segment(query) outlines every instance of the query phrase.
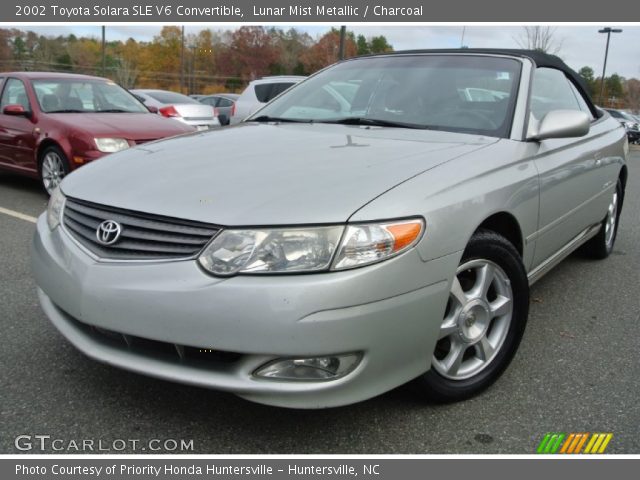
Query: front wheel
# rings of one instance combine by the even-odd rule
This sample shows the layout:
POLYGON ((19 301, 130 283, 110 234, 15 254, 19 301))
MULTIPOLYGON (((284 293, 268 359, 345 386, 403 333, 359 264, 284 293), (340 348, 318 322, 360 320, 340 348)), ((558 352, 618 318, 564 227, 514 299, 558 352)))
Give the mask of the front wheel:
POLYGON ((431 370, 417 379, 416 383, 429 399, 440 402, 451 402, 466 399, 482 391, 494 382, 508 366, 516 351, 523 335, 528 315, 529 291, 527 276, 518 252, 505 238, 493 232, 482 230, 474 234, 466 248, 453 280, 445 313, 439 332, 439 338, 432 356, 431 370))
POLYGON ((70 170, 68 161, 63 151, 56 146, 49 146, 42 151, 40 158, 40 177, 42 185, 47 194, 51 195, 55 189, 61 182, 64 177, 68 174, 70 170))

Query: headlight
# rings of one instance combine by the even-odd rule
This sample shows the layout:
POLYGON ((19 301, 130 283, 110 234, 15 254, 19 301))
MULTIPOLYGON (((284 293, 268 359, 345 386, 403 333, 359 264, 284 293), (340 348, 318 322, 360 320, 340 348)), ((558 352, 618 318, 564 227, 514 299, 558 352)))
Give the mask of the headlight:
POLYGON ((312 272, 349 269, 381 261, 399 254, 415 245, 423 233, 425 222, 421 219, 414 219, 378 224, 374 224, 297 228, 252 229, 224 230, 212 241, 199 257, 199 261, 203 268, 217 275, 229 276, 244 272, 250 274, 312 272))
POLYGON ((399 254, 415 245, 422 235, 424 228, 424 221, 419 218, 405 221, 376 224, 350 225, 348 226, 333 264, 333 270, 341 270, 375 263, 399 254))
POLYGON ((50 229, 54 230, 60 223, 62 211, 64 204, 65 198, 59 187, 56 188, 51 195, 49 201, 47 211, 47 222, 50 229))
POLYGON ((98 150, 105 153, 112 153, 120 151, 129 148, 129 144, 126 139, 118 138, 95 138, 94 140, 96 144, 98 150))
POLYGON ((220 233, 203 252, 199 259, 201 265, 212 273, 220 275, 233 275, 237 273, 264 273, 305 272, 323 270, 328 268, 343 229, 342 225, 328 227, 262 229, 252 230, 226 230, 220 233))

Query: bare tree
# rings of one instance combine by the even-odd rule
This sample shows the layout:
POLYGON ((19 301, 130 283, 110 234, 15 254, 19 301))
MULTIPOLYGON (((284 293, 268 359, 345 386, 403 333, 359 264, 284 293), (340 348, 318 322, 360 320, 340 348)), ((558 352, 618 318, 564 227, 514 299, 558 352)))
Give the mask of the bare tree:
POLYGON ((134 87, 139 73, 131 61, 122 57, 118 57, 118 66, 115 72, 116 80, 120 85, 126 88, 132 88, 134 87))
POLYGON ((514 37, 514 39, 521 48, 540 51, 546 53, 557 55, 562 47, 563 39, 558 39, 556 36, 556 28, 548 26, 524 26, 522 34, 518 37, 514 37))

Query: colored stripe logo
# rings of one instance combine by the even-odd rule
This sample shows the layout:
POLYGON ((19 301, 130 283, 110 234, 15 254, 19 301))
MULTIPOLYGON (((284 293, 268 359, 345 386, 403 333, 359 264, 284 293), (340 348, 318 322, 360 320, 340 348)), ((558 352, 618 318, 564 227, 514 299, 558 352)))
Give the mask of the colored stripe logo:
POLYGON ((600 454, 604 453, 613 436, 613 433, 571 433, 567 434, 563 433, 546 433, 542 439, 536 451, 539 454, 600 454))

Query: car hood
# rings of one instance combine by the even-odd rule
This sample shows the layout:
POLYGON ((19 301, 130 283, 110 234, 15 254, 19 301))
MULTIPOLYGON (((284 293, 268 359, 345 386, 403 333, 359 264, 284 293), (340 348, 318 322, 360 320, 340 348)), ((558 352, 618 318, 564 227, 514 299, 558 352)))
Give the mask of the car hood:
POLYGON ((47 115, 75 130, 79 127, 88 132, 93 136, 125 138, 131 140, 149 140, 173 136, 193 131, 193 128, 175 120, 165 118, 156 114, 148 113, 60 113, 47 115))
POLYGON ((66 178, 61 187, 65 195, 92 202, 131 210, 224 225, 265 225, 345 222, 360 207, 402 182, 447 161, 494 143, 497 139, 464 134, 419 130, 319 124, 249 124, 225 129, 190 135, 144 145, 111 155, 77 170, 66 178))

